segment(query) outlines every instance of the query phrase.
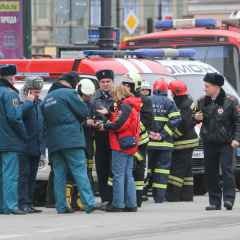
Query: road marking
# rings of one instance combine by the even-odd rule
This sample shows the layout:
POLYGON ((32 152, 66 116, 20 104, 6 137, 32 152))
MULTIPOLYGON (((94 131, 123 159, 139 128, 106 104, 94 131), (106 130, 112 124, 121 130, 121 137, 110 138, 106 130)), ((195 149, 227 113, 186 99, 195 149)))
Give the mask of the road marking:
POLYGON ((25 234, 10 234, 6 235, 2 235, 1 234, 0 239, 11 239, 23 237, 28 236, 25 234))

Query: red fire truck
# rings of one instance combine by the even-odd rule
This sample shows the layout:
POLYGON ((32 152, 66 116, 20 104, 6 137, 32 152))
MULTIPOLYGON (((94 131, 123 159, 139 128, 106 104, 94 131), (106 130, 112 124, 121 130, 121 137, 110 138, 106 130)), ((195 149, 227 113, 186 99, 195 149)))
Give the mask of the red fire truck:
POLYGON ((213 66, 226 77, 239 94, 240 92, 240 19, 230 19, 222 21, 221 22, 214 19, 183 19, 175 20, 167 19, 165 20, 159 20, 155 22, 156 32, 130 38, 122 42, 119 49, 157 48, 164 48, 168 47, 175 48, 184 48, 188 47, 196 49, 195 59, 197 59, 207 63, 213 66))

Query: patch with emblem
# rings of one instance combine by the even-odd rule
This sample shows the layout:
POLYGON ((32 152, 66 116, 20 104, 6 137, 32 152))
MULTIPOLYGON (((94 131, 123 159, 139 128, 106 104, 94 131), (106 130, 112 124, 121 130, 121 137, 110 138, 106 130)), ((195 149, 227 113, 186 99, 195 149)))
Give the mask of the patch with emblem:
POLYGON ((223 108, 219 108, 218 110, 218 114, 223 114, 224 111, 223 108))
POLYGON ((13 106, 18 106, 19 104, 19 100, 16 98, 15 97, 12 101, 13 106))

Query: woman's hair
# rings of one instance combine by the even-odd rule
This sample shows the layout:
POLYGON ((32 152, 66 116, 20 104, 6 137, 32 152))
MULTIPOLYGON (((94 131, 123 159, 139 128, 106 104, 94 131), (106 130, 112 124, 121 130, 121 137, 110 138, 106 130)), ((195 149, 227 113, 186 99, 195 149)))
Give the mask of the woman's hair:
POLYGON ((118 102, 119 101, 120 101, 125 98, 130 96, 134 96, 133 95, 127 87, 123 85, 117 85, 116 87, 115 85, 112 91, 112 94, 114 101, 118 102))

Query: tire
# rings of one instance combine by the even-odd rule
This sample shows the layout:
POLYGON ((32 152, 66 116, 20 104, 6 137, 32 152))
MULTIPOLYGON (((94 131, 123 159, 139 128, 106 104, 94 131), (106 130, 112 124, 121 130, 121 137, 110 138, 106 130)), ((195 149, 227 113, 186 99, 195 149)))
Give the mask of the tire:
POLYGON ((207 186, 206 175, 204 174, 200 175, 198 175, 194 176, 194 195, 204 195, 206 194, 208 190, 207 191, 207 186))

